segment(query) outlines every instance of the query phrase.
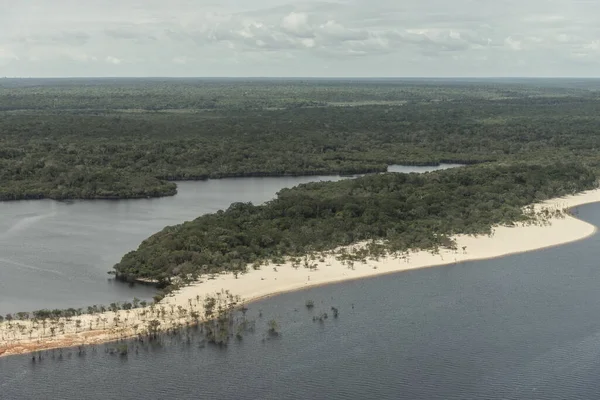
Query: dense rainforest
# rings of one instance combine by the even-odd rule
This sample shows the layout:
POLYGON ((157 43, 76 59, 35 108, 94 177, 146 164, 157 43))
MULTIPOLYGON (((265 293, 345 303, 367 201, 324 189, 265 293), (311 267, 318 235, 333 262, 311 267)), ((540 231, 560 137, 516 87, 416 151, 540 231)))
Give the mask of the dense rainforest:
POLYGON ((333 174, 351 174, 386 171, 388 164, 436 164, 442 162, 475 163, 485 161, 526 160, 583 160, 594 168, 598 165, 596 152, 600 145, 600 138, 597 134, 600 86, 597 81, 561 81, 545 80, 497 82, 385 80, 374 81, 278 80, 273 81, 155 80, 34 80, 0 79, 0 200, 36 198, 130 198, 174 195, 177 187, 168 181, 250 176, 333 174))
POLYGON ((385 173, 389 164, 434 165, 443 162, 464 163, 466 167, 422 175, 376 174, 336 183, 309 184, 280 192, 276 199, 264 205, 235 204, 223 211, 158 232, 114 267, 118 276, 127 280, 146 278, 168 283, 173 276, 188 277, 225 270, 243 271, 248 263, 330 249, 360 240, 381 239, 391 251, 446 245, 451 234, 487 232, 492 224, 513 222, 525 218, 521 207, 532 202, 594 187, 600 172, 600 80, 523 79, 501 80, 322 80, 280 79, 275 80, 145 79, 0 79, 0 200, 51 198, 131 198, 175 195, 175 181, 248 176, 385 173))

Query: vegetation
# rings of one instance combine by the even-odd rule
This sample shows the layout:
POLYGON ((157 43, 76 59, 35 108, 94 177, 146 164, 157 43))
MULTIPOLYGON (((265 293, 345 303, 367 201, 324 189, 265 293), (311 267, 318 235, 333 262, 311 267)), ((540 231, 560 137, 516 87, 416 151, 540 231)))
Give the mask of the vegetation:
POLYGON ((600 86, 597 80, 583 79, 488 79, 484 80, 418 79, 372 79, 366 80, 330 79, 157 79, 113 78, 97 79, 0 79, 0 110, 17 112, 45 110, 49 111, 88 112, 93 111, 102 112, 107 110, 136 112, 177 111, 254 110, 335 106, 357 106, 371 104, 403 104, 410 101, 429 102, 464 100, 513 100, 533 98, 560 99, 567 97, 593 97, 598 94, 593 91, 600 86))
POLYGON ((596 177, 590 170, 576 164, 554 164, 543 166, 517 164, 504 166, 474 166, 423 174, 390 174, 370 175, 352 180, 306 184, 295 188, 282 190, 275 199, 263 205, 235 202, 225 211, 202 216, 193 221, 166 228, 143 242, 138 249, 125 255, 115 268, 118 277, 127 281, 141 278, 169 282, 176 275, 184 280, 195 279, 200 275, 229 271, 245 272, 248 264, 290 256, 300 256, 308 253, 325 251, 362 241, 384 241, 386 250, 395 252, 452 245, 448 236, 461 233, 469 234, 488 233, 492 225, 510 223, 528 218, 522 209, 526 205, 549 198, 578 192, 596 186, 596 177))
POLYGON ((0 315, 0 322, 2 322, 6 319, 7 321, 16 320, 25 321, 30 320, 37 321, 53 319, 57 320, 61 318, 69 319, 80 316, 87 315, 95 315, 104 313, 108 311, 115 312, 122 310, 130 310, 139 308, 143 308, 147 306, 147 301, 134 298, 132 302, 114 302, 107 306, 103 305, 93 305, 86 308, 51 309, 42 309, 30 312, 18 312, 4 316, 0 315))
POLYGON ((268 328, 267 333, 268 331, 269 336, 279 336, 279 325, 276 320, 273 319, 268 322, 268 328))
MULTIPOLYGON (((134 308, 132 303, 114 303, 107 307, 89 307, 89 316, 84 309, 72 310, 42 310, 31 313, 21 312, 18 319, 9 319, 0 326, 0 354, 14 346, 19 347, 24 341, 42 343, 52 347, 53 343, 65 341, 71 345, 75 343, 89 344, 87 336, 81 336, 74 343, 73 333, 98 331, 108 335, 107 340, 123 340, 134 337, 140 343, 160 341, 164 335, 178 335, 187 330, 189 339, 189 329, 199 330, 207 343, 225 347, 233 336, 242 339, 243 333, 255 331, 254 321, 246 318, 247 308, 241 305, 241 299, 225 291, 211 296, 190 298, 185 306, 170 304, 153 304, 147 307, 134 308)), ((118 343, 115 347, 108 348, 107 352, 123 356, 127 355, 130 349, 126 343, 118 343)), ((272 336, 278 336, 278 324, 272 320, 268 325, 268 333, 272 336)))
POLYGON ((254 176, 329 174, 352 174, 385 171, 388 164, 435 164, 445 161, 464 162, 559 159, 585 162, 596 168, 599 164, 595 154, 600 145, 600 138, 596 134, 599 85, 596 81, 449 82, 441 81, 332 81, 96 80, 21 80, 3 79, 0 85, 0 200, 39 198, 132 198, 172 195, 176 193, 175 180, 254 176))
MULTIPOLYGON (((239 306, 239 299, 225 291, 203 299, 199 296, 189 299, 186 306, 177 306, 170 304, 156 304, 143 309, 124 310, 124 302, 114 315, 99 315, 89 318, 75 319, 65 316, 36 318, 31 315, 29 319, 15 321, 0 327, 0 354, 13 346, 18 348, 23 344, 22 340, 26 337, 29 344, 36 343, 41 346, 33 351, 30 358, 32 363, 54 360, 70 359, 74 355, 81 357, 98 352, 100 342, 86 340, 86 336, 92 338, 100 332, 111 335, 111 340, 103 343, 104 353, 126 359, 129 354, 163 349, 169 346, 183 346, 202 349, 208 345, 212 345, 220 349, 226 349, 232 338, 242 341, 248 334, 260 332, 257 328, 255 316, 247 316, 248 308, 243 305, 239 306), (80 331, 88 334, 73 339, 72 332, 78 321, 82 322, 80 331), (210 320, 204 319, 200 314, 209 308, 213 314, 210 320), (54 348, 57 344, 59 347, 62 339, 71 346, 54 348)), ((264 327, 266 331, 262 336, 262 341, 281 337, 280 324, 276 319, 268 319, 259 324, 259 328, 264 327)), ((320 311, 308 318, 323 325, 329 317, 327 313, 320 311)), ((338 308, 330 307, 334 314, 334 318, 338 318, 338 308)))

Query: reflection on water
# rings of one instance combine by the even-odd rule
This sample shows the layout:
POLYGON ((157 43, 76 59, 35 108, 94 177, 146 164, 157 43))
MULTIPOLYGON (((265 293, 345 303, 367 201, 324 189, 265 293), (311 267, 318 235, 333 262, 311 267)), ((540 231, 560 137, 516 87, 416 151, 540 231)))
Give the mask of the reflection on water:
MULTIPOLYGON (((600 399, 600 381, 597 376, 600 365, 600 235, 585 240, 539 251, 500 258, 418 270, 315 288, 274 297, 251 304, 247 318, 256 319, 256 331, 222 349, 204 344, 199 334, 165 337, 165 347, 133 346, 127 357, 106 354, 102 346, 79 357, 76 351, 64 351, 63 359, 48 357, 33 364, 28 356, 0 358, 0 399, 38 399, 47 395, 62 399, 166 399, 438 399, 600 399), (313 322, 312 315, 330 311, 332 306, 339 308, 339 319, 329 318, 323 323, 313 322), (282 328, 280 337, 270 340, 266 334, 267 322, 274 318, 282 328), (306 300, 314 300, 314 310, 305 308, 306 300)), ((580 218, 600 226, 600 204, 579 207, 580 218)))

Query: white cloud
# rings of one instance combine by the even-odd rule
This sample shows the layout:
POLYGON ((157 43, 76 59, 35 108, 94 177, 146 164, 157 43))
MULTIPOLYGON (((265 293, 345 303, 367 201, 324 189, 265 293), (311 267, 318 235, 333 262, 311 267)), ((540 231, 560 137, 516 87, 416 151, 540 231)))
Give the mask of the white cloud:
POLYGON ((88 63, 91 62, 97 62, 98 58, 95 56, 90 55, 85 53, 71 52, 67 55, 75 61, 84 62, 88 63))
POLYGON ((561 15, 552 15, 540 14, 538 15, 531 15, 524 17, 523 21, 527 22, 531 22, 535 23, 539 22, 544 23, 550 23, 561 22, 565 20, 565 16, 561 15))
POLYGON ((600 50, 600 40, 595 40, 591 42, 583 46, 586 48, 592 50, 600 50))
POLYGON ((523 49, 522 46, 522 42, 511 37, 507 37, 504 42, 507 47, 512 50, 519 51, 523 49))
POLYGON ((315 40, 311 38, 305 38, 301 40, 302 45, 307 48, 314 48, 316 44, 315 40))
POLYGON ((303 38, 309 38, 313 36, 312 29, 308 22, 308 15, 304 13, 291 12, 288 15, 284 16, 281 22, 281 28, 286 32, 295 36, 303 38))
POLYGON ((47 76, 59 71, 64 75, 103 75, 110 63, 110 74, 133 75, 329 75, 334 71, 341 76, 432 75, 535 75, 542 70, 555 75, 597 75, 600 65, 599 51, 600 27, 596 19, 600 12, 600 2, 565 0, 499 0, 495 1, 455 0, 425 0, 410 2, 391 0, 339 0, 292 2, 288 0, 222 0, 210 3, 206 0, 98 0, 91 2, 76 0, 23 0, 3 9, 0 18, 0 75, 47 76))
POLYGON ((326 37, 330 40, 337 40, 341 41, 352 40, 367 40, 369 37, 369 33, 364 30, 348 29, 341 24, 334 20, 329 20, 325 23, 320 25, 317 31, 318 35, 326 37))
POLYGON ((19 57, 7 48, 0 47, 0 66, 7 64, 12 61, 19 61, 19 57))
POLYGON ((107 56, 105 59, 106 62, 112 64, 116 65, 121 64, 122 61, 118 58, 111 56, 107 56))

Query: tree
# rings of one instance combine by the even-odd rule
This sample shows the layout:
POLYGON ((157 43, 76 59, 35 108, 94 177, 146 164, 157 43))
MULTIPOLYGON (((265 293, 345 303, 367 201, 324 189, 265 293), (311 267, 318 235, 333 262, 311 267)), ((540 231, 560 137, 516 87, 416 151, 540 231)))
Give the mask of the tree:
POLYGON ((268 322, 268 332, 270 336, 278 336, 279 334, 279 326, 276 320, 272 319, 268 322))
POLYGON ((158 330, 161 324, 159 320, 155 319, 147 322, 147 329, 148 333, 151 338, 156 338, 158 334, 158 330))

